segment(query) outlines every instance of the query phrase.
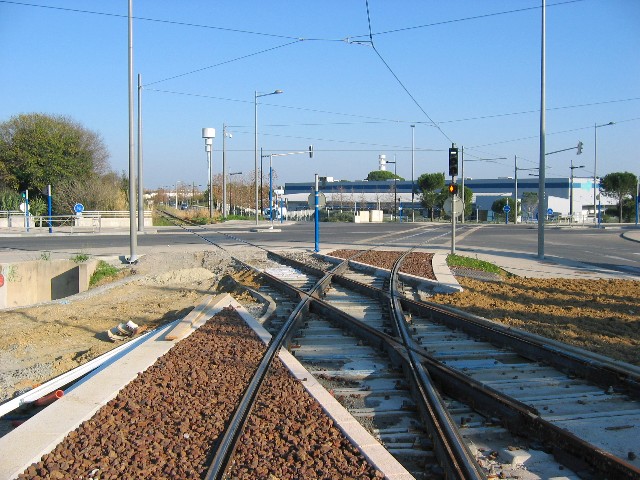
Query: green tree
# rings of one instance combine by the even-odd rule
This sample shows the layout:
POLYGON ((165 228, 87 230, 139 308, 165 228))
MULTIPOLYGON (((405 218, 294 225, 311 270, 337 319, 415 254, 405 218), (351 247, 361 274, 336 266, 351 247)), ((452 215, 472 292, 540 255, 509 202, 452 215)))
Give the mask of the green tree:
POLYGON ((371 181, 383 181, 396 179, 400 181, 404 181, 404 178, 396 175, 392 172, 379 170, 375 170, 370 172, 366 178, 366 180, 371 181))
POLYGON ((605 175, 601 182, 601 189, 604 195, 612 198, 616 198, 618 202, 618 213, 620 224, 623 220, 623 211, 622 207, 624 198, 628 196, 633 196, 636 192, 637 178, 634 174, 627 172, 616 172, 605 175))
POLYGON ((93 175, 106 173, 108 153, 98 134, 86 129, 67 117, 35 113, 17 115, 0 125, 0 180, 6 185, 16 190, 34 189, 41 192, 47 184, 56 184, 64 180, 75 179, 87 179, 93 175))
POLYGON ((473 192, 470 188, 465 185, 464 188, 464 213, 465 217, 467 217, 472 214, 472 206, 473 192))
POLYGON ((29 201, 29 210, 31 215, 37 216, 41 216, 46 214, 47 210, 47 203, 42 197, 36 197, 29 201))
POLYGON ((9 210, 14 211, 18 210, 19 206, 22 201, 21 195, 17 192, 7 188, 2 188, 4 189, 0 189, 0 210, 9 211, 9 210))
POLYGON ((426 173, 419 176, 416 183, 421 193, 423 207, 430 210, 432 222, 434 219, 434 207, 439 204, 439 194, 444 189, 445 183, 445 178, 443 173, 426 173))
POLYGON ((509 197, 502 197, 502 198, 495 200, 492 205, 491 210, 499 216, 504 218, 505 213, 504 210, 505 205, 509 204, 510 210, 508 216, 509 220, 513 222, 515 221, 516 209, 515 202, 513 198, 509 197))

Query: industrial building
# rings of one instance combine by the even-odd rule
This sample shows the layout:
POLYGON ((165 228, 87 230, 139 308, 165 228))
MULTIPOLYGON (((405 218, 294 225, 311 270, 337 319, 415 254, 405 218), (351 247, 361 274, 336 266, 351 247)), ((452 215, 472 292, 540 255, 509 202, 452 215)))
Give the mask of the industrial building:
MULTIPOLYGON (((420 193, 416 190, 412 198, 412 182, 407 180, 367 181, 337 181, 330 177, 321 177, 319 190, 324 193, 328 207, 335 208, 357 210, 374 209, 398 212, 400 207, 405 211, 409 209, 422 210, 420 193)), ((569 219, 572 215, 574 222, 585 223, 594 221, 594 214, 597 208, 615 204, 615 200, 600 195, 596 191, 596 208, 594 208, 594 187, 592 178, 576 177, 546 178, 547 206, 557 218, 569 219)), ((464 185, 472 190, 473 218, 492 221, 493 217, 491 207, 494 201, 503 197, 515 197, 516 189, 519 205, 525 192, 538 193, 539 183, 537 178, 517 179, 517 186, 514 178, 481 179, 465 178, 464 185)), ((290 211, 308 208, 308 199, 314 188, 313 182, 306 183, 286 183, 284 187, 284 197, 290 211)), ((535 218, 537 211, 522 211, 523 219, 535 218)), ((462 180, 458 180, 458 185, 462 186, 462 180)))

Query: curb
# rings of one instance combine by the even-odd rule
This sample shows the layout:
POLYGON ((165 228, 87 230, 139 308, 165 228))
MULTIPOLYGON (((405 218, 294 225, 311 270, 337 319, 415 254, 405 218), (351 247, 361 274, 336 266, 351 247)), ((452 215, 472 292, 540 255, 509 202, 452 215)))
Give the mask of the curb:
MULTIPOLYGON (((623 232, 621 235, 621 237, 625 239, 633 242, 640 243, 640 238, 634 238, 629 235, 631 233, 637 233, 635 232, 623 232)), ((640 236, 640 232, 638 235, 640 236)))

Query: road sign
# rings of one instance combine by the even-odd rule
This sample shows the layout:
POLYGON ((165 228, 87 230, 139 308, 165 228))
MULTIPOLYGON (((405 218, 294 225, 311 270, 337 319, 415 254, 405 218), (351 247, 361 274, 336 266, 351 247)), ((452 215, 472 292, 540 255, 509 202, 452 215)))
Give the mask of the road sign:
POLYGON ((507 204, 505 204, 503 208, 503 210, 505 213, 509 213, 511 209, 509 205, 507 204))
POLYGON ((553 215, 554 211, 552 210, 554 209, 548 208, 547 213, 548 216, 553 215))
POLYGON ((458 217, 462 215, 464 209, 464 205, 460 197, 456 196, 448 197, 445 201, 443 207, 445 211, 448 215, 452 215, 452 203, 455 208, 456 216, 458 217))
POLYGON ((80 214, 84 211, 84 206, 80 203, 76 203, 73 208, 74 212, 79 215, 80 214))
MULTIPOLYGON (((319 196, 318 201, 319 207, 322 208, 326 205, 326 197, 324 193, 323 192, 319 192, 319 196)), ((314 209, 315 207, 315 195, 314 193, 310 193, 308 197, 308 205, 310 209, 314 209)))
POLYGON ((19 207, 20 211, 24 213, 25 212, 26 206, 25 202, 22 202, 19 207))

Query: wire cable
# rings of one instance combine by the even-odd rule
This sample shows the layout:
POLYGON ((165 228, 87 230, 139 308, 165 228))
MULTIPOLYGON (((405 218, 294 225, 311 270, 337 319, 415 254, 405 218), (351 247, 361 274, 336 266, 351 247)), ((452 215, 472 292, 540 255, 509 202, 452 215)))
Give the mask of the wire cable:
POLYGON ((435 128, 437 128, 440 132, 450 143, 454 143, 451 139, 442 129, 430 116, 424 109, 396 74, 377 49, 373 41, 373 36, 371 33, 371 25, 369 5, 368 0, 365 0, 367 13, 367 17, 369 28, 371 46, 378 57, 396 80, 402 88, 420 110, 429 120, 435 128))
MULTIPOLYGON (((373 36, 384 35, 431 27, 481 19, 510 14, 520 13, 525 11, 536 10, 540 9, 540 6, 535 6, 518 9, 466 17, 456 19, 448 20, 415 26, 401 28, 385 31, 375 33, 371 34, 371 29, 369 26, 369 34, 357 35, 352 36, 349 38, 356 38, 369 37, 370 41, 373 41, 373 36)), ((586 1, 584 0, 569 0, 549 5, 546 7, 552 7, 586 1)))
POLYGON ((224 65, 255 56, 273 51, 285 47, 300 43, 306 39, 296 39, 296 40, 280 45, 259 51, 238 57, 220 62, 216 64, 200 68, 194 70, 155 81, 145 84, 144 87, 175 79, 224 65))

